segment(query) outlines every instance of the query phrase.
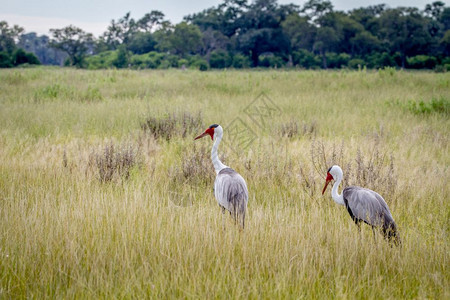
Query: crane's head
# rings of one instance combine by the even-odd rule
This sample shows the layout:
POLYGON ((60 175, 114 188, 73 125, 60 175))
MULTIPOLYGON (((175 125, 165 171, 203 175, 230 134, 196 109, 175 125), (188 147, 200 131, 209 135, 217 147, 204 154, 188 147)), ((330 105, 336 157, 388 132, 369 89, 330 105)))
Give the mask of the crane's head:
POLYGON ((335 165, 331 167, 330 167, 327 172, 326 182, 322 192, 323 195, 328 185, 331 181, 331 180, 335 180, 340 177, 341 178, 343 174, 342 170, 339 166, 335 165))
POLYGON ((209 126, 209 128, 205 130, 205 132, 198 136, 193 140, 195 140, 199 139, 205 136, 210 135, 210 136, 213 141, 214 137, 214 136, 217 130, 221 130, 221 129, 220 125, 216 124, 212 124, 214 125, 209 126))

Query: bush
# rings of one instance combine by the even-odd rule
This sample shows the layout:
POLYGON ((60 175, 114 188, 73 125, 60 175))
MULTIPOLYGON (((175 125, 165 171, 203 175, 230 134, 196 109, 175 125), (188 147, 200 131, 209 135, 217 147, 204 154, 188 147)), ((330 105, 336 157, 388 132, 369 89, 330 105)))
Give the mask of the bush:
POLYGON ((179 59, 178 62, 178 67, 183 68, 183 65, 185 69, 189 64, 189 61, 186 59, 179 59))
POLYGON ((139 151, 130 144, 115 145, 111 140, 101 151, 91 153, 89 162, 90 166, 95 166, 98 176, 99 181, 105 183, 113 180, 128 179, 130 176, 130 172, 132 168, 138 165, 139 155, 139 151))
POLYGON ((301 49, 301 50, 293 52, 293 61, 294 65, 297 65, 304 68, 311 69, 319 68, 321 65, 321 60, 320 58, 309 51, 301 49))
POLYGON ((377 69, 385 67, 393 67, 397 66, 397 64, 393 56, 389 55, 389 53, 385 52, 381 53, 374 53, 370 55, 367 56, 365 60, 367 62, 367 66, 370 68, 377 68, 377 69))
POLYGON ((210 67, 213 68, 220 68, 218 69, 226 68, 230 67, 232 63, 232 60, 230 56, 227 51, 221 50, 216 50, 211 53, 210 58, 210 67))
POLYGON ((345 53, 335 54, 337 53, 328 53, 326 54, 327 60, 327 64, 329 68, 340 68, 347 65, 351 58, 351 57, 349 54, 345 53))
POLYGON ((131 66, 135 68, 148 68, 155 69, 159 67, 162 63, 164 59, 164 55, 165 54, 152 51, 148 53, 140 55, 135 55, 131 56, 130 61, 131 66))
POLYGON ((241 54, 237 54, 233 56, 232 62, 232 66, 235 68, 239 69, 244 68, 248 68, 251 66, 251 62, 249 58, 248 57, 241 54))
POLYGON ((26 52, 22 49, 20 48, 15 51, 14 52, 12 56, 12 61, 15 66, 21 65, 22 64, 30 64, 39 65, 40 63, 39 59, 32 53, 26 52))
POLYGON ((207 61, 202 58, 197 56, 193 56, 190 60, 190 67, 192 67, 201 71, 204 71, 208 70, 209 66, 207 61))
POLYGON ((357 58, 353 59, 351 59, 348 63, 348 67, 352 69, 359 69, 365 66, 365 61, 361 59, 357 58))
POLYGON ((106 51, 100 53, 96 55, 90 56, 85 59, 86 64, 88 69, 100 69, 111 68, 113 67, 113 63, 117 58, 117 52, 115 51, 106 51))
POLYGON ((271 54, 267 54, 269 55, 263 55, 259 56, 258 61, 258 65, 262 67, 267 67, 278 68, 283 67, 284 63, 283 59, 281 57, 271 54))
POLYGON ((425 102, 422 100, 418 102, 413 101, 409 101, 408 103, 408 107, 409 111, 413 113, 418 115, 420 114, 441 113, 446 115, 450 115, 450 102, 449 100, 442 97, 438 99, 434 98, 430 101, 429 102, 425 102))
POLYGON ((134 54, 144 54, 149 52, 155 50, 156 42, 153 37, 154 36, 150 33, 143 32, 139 32, 133 35, 132 35, 131 39, 128 45, 128 49, 134 54))
POLYGON ((168 141, 172 139, 174 136, 179 135, 184 139, 188 135, 192 134, 201 130, 203 122, 201 111, 194 115, 188 112, 183 112, 181 113, 177 113, 169 114, 162 118, 156 118, 152 116, 148 117, 142 124, 141 122, 141 127, 144 131, 149 133, 156 139, 164 139, 168 141))
POLYGON ((413 57, 407 58, 407 64, 408 68, 421 69, 433 69, 437 64, 437 60, 435 57, 423 55, 418 55, 413 57))
POLYGON ((5 52, 0 52, 0 68, 9 68, 13 67, 12 60, 11 62, 11 57, 5 52))
POLYGON ((118 68, 124 68, 128 67, 129 61, 129 53, 125 45, 120 45, 118 48, 117 52, 117 56, 113 61, 113 65, 118 68))

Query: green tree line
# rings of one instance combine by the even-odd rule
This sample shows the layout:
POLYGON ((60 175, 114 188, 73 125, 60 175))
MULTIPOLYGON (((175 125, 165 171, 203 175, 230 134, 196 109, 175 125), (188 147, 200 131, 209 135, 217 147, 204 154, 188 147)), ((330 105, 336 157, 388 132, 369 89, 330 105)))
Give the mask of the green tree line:
POLYGON ((221 4, 187 16, 179 24, 172 24, 161 11, 152 11, 136 20, 128 13, 118 20, 112 20, 105 32, 97 38, 81 29, 71 25, 60 29, 51 29, 51 38, 20 34, 21 45, 28 51, 35 53, 40 60, 46 55, 46 64, 65 59, 65 65, 91 69, 106 68, 155 68, 188 67, 206 70, 210 68, 291 67, 312 68, 373 68, 392 67, 445 70, 450 68, 450 8, 440 1, 427 4, 423 10, 413 7, 403 7, 391 8, 384 4, 353 9, 347 12, 335 10, 332 3, 326 0, 310 0, 302 6, 291 4, 281 5, 275 0, 224 0, 221 4), (29 47, 41 38, 40 47, 29 47))

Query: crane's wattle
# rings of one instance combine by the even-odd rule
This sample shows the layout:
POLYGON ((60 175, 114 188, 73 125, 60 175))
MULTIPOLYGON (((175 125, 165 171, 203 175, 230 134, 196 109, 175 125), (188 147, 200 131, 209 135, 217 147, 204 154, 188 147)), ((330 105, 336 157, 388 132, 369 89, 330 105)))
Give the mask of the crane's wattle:
POLYGON ((331 181, 332 180, 334 179, 332 175, 328 172, 327 171, 327 176, 325 185, 322 192, 323 195, 328 185, 331 181))

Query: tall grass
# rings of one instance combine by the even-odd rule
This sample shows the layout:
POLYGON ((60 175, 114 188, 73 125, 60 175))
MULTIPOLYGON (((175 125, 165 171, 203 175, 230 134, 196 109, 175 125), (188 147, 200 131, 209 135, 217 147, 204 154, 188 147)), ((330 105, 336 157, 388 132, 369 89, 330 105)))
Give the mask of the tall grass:
POLYGON ((450 210, 448 177, 450 120, 444 110, 416 113, 408 109, 410 101, 447 104, 450 78, 446 73, 403 72, 394 70, 376 72, 264 71, 183 72, 179 71, 95 71, 38 68, 0 71, 0 298, 403 298, 450 298, 449 250, 450 210), (329 194, 321 195, 326 171, 333 164, 340 164, 344 171, 345 184, 359 184, 376 190, 384 196, 398 225, 402 240, 402 248, 390 247, 379 234, 375 243, 369 226, 364 226, 361 238, 346 210, 333 202, 329 194), (235 169, 247 180, 250 195, 246 230, 241 233, 228 215, 222 215, 213 194, 214 171, 210 161, 211 140, 205 139, 193 142, 193 138, 214 122, 224 126, 224 141, 218 152, 224 163, 235 169), (262 129, 243 111, 263 91, 280 110, 282 114, 271 116, 262 129), (231 140, 226 127, 239 117, 258 136, 249 147, 241 150, 229 147, 231 140))

